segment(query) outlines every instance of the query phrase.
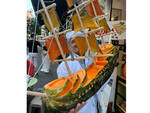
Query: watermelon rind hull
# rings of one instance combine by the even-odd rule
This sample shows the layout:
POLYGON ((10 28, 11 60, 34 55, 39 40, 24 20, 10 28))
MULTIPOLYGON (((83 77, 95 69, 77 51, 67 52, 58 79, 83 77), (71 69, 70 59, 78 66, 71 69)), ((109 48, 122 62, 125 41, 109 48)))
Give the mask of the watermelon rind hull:
POLYGON ((113 72, 115 66, 114 66, 116 61, 118 57, 118 53, 116 53, 116 49, 115 51, 112 52, 115 53, 113 57, 107 57, 109 58, 109 62, 104 66, 93 80, 91 80, 89 84, 87 84, 84 88, 81 84, 81 87, 77 90, 75 94, 71 94, 71 92, 68 93, 68 95, 71 96, 66 98, 66 95, 64 99, 63 98, 59 99, 49 97, 48 101, 46 101, 46 107, 49 112, 50 113, 63 113, 68 111, 72 108, 76 107, 77 104, 87 100, 95 94, 103 85, 110 77, 113 72), (60 102, 62 102, 62 105, 59 105, 60 102), (67 103, 67 104, 64 103, 68 102, 67 103))

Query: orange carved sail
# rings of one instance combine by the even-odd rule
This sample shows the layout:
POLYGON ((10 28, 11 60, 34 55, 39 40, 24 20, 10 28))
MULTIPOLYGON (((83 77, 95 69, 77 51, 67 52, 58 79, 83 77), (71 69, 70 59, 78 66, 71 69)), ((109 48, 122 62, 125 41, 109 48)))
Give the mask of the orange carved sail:
MULTIPOLYGON (((48 12, 52 22, 54 28, 59 27, 60 27, 60 25, 56 12, 54 8, 53 8, 48 11, 48 12)), ((49 31, 51 31, 51 27, 49 23, 45 13, 43 12, 42 14, 41 12, 45 25, 49 31)))
MULTIPOLYGON (((93 3, 94 4, 97 15, 103 15, 104 13, 101 8, 98 0, 94 0, 93 3)), ((95 17, 96 15, 95 16, 94 11, 91 3, 90 3, 86 5, 86 9, 90 17, 95 17)))
POLYGON ((72 0, 66 0, 68 7, 72 7, 73 5, 72 0))
MULTIPOLYGON (((84 55, 88 48, 88 47, 85 37, 84 38, 82 37, 77 37, 76 36, 75 41, 79 49, 79 51, 80 55, 84 55)), ((94 33, 90 34, 88 36, 88 41, 91 48, 91 51, 97 52, 101 51, 100 50, 97 43, 94 33)))
MULTIPOLYGON (((60 51, 55 38, 52 38, 45 40, 45 44, 48 51, 48 53, 50 58, 50 62, 53 62, 57 57, 61 55, 60 51)), ((64 35, 60 36, 58 38, 60 42, 62 49, 64 53, 65 54, 69 54, 69 52, 66 41, 64 37, 64 35)))
POLYGON ((107 23, 105 18, 104 18, 99 21, 100 25, 100 27, 103 27, 103 29, 101 29, 101 31, 110 30, 110 28, 107 23))
MULTIPOLYGON (((83 24, 84 29, 85 28, 90 28, 91 30, 94 29, 98 28, 98 23, 97 25, 96 21, 93 20, 87 13, 87 12, 80 11, 79 13, 81 17, 81 20, 83 24)), ((78 18, 77 14, 76 14, 72 16, 72 21, 74 26, 74 30, 75 34, 76 32, 81 30, 82 28, 80 24, 80 22, 78 18)))

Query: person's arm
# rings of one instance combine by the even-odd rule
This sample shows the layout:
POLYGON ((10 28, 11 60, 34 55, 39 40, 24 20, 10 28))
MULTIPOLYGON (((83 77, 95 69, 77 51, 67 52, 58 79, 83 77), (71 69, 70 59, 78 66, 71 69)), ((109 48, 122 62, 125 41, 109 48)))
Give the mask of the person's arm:
POLYGON ((37 40, 38 45, 42 48, 42 44, 38 41, 37 40))
POLYGON ((68 112, 66 113, 76 113, 87 103, 85 102, 81 102, 83 103, 78 103, 76 107, 77 108, 73 108, 68 112))

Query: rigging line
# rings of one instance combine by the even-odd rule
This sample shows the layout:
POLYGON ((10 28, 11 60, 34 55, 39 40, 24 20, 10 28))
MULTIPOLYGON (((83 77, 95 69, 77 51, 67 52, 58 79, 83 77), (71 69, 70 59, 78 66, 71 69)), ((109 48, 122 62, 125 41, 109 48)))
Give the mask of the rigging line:
MULTIPOLYGON (((34 38, 32 46, 32 52, 30 53, 33 53, 34 46, 35 40, 36 39, 35 36, 36 32, 37 22, 38 14, 37 16, 35 12, 34 12, 36 16, 35 17, 35 23, 34 34, 34 38)), ((29 64, 29 69, 27 74, 29 74, 31 66, 31 64, 29 64)), ((39 7, 40 0, 38 0, 38 3, 37 9, 38 11, 39 7)), ((33 58, 31 54, 31 62, 33 58)), ((29 58, 30 60, 30 55, 29 58)))
POLYGON ((67 30, 68 29, 67 25, 68 21, 68 15, 66 18, 66 23, 65 24, 59 23, 61 24, 60 28, 64 29, 62 30, 67 30))
POLYGON ((51 46, 52 42, 54 38, 53 37, 48 48, 46 55, 45 55, 43 60, 41 64, 35 73, 33 77, 35 77, 39 71, 41 67, 45 61, 46 57, 47 54, 48 56, 48 52, 51 46))
MULTIPOLYGON (((65 24, 59 23, 61 24, 60 28, 63 28, 61 29, 66 30, 70 28, 70 26, 68 28, 68 24, 69 22, 69 26, 70 24, 71 19, 70 16, 72 13, 66 17, 66 21, 65 24)), ((64 15, 65 17, 65 13, 62 17, 62 19, 64 15)))
POLYGON ((66 20, 66 29, 71 28, 72 29, 71 25, 72 27, 72 23, 70 15, 72 15, 72 13, 69 15, 68 16, 66 20))

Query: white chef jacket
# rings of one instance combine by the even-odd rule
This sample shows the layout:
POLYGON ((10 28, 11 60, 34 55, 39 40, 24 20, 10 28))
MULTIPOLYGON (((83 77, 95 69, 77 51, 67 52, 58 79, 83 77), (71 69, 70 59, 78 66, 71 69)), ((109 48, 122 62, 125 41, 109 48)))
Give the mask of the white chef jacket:
MULTIPOLYGON (((108 80, 100 89, 97 93, 86 101, 86 105, 77 112, 80 113, 97 113, 97 101, 99 102, 100 106, 102 106, 100 111, 102 112, 103 108, 103 103, 102 105, 103 101, 102 103, 103 100, 101 98, 101 92, 108 83, 110 81, 108 80), (95 97, 95 95, 97 95, 98 101, 95 97)), ((75 60, 73 61, 67 61, 67 63, 69 67, 72 74, 76 72, 81 69, 82 69, 84 68, 80 65, 79 61, 75 60)), ((67 70, 64 62, 63 62, 58 66, 57 71, 58 78, 64 77, 68 75, 68 71, 67 70)), ((91 63, 92 65, 92 58, 85 58, 85 66, 88 67, 91 63)), ((66 58, 71 58, 71 56, 69 56, 66 58)), ((77 54, 76 56, 78 56, 77 54)))

